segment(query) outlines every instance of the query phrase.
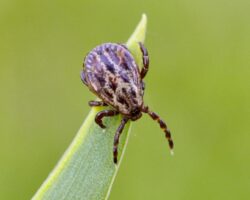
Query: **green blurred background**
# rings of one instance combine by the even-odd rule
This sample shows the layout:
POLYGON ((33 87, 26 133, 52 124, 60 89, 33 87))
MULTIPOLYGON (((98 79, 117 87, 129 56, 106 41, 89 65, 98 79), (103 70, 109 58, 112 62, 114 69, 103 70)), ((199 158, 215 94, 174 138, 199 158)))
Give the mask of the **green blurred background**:
POLYGON ((30 199, 52 169, 71 141, 89 111, 87 101, 95 98, 81 82, 79 76, 85 54, 96 45, 105 42, 125 42, 132 32, 144 11, 148 16, 148 32, 146 42, 150 55, 150 71, 146 79, 146 87, 145 102, 165 119, 171 129, 175 143, 175 157, 170 156, 167 142, 157 124, 146 116, 133 124, 132 132, 125 156, 111 194, 111 200, 141 199, 146 200, 156 199, 163 200, 193 200, 250 199, 250 193, 250 54, 250 0, 203 0, 115 1, 66 1, 0 0, 0 144, 0 200, 10 200, 30 199))

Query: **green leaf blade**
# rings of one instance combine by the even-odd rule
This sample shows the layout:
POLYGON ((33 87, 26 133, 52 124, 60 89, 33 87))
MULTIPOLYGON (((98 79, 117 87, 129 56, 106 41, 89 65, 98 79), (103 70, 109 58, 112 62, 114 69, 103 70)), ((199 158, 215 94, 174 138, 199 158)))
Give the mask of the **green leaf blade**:
MULTIPOLYGON (((114 135, 121 121, 121 115, 115 117, 105 118, 104 123, 107 127, 106 129, 101 129, 95 122, 95 115, 104 108, 99 108, 92 108, 89 114, 71 144, 66 151, 61 159, 45 181, 36 193, 32 199, 37 200, 43 199, 44 200, 51 199, 55 200, 72 199, 87 199, 85 200, 94 199, 92 200, 108 199, 113 183, 123 156, 129 135, 130 126, 130 122, 127 123, 121 136, 118 150, 119 154, 118 161, 118 165, 113 164, 113 156, 112 152, 114 135)), ((140 22, 127 43, 129 49, 135 57, 138 64, 141 65, 141 53, 137 42, 144 42, 146 31, 146 27, 147 21, 145 13, 140 22)))

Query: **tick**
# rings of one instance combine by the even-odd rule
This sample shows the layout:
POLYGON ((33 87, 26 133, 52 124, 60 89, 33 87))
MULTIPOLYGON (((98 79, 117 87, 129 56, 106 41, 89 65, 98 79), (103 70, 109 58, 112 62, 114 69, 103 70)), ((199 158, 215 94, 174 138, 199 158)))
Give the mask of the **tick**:
POLYGON ((142 43, 138 43, 139 46, 142 53, 142 61, 143 65, 141 71, 138 65, 137 65, 133 56, 126 46, 122 44, 112 43, 104 43, 94 48, 84 59, 84 67, 81 73, 81 80, 89 89, 101 99, 101 101, 89 101, 89 106, 110 106, 111 109, 100 111, 95 118, 95 122, 102 128, 106 128, 102 121, 103 117, 111 117, 120 114, 122 115, 122 120, 114 136, 113 155, 114 163, 117 163, 118 147, 120 136, 124 128, 126 123, 130 120, 134 121, 142 117, 142 113, 147 113, 153 120, 157 121, 160 127, 164 132, 169 144, 170 149, 172 150, 174 145, 170 132, 165 122, 155 113, 150 110, 149 107, 144 105, 143 97, 144 95, 145 85, 143 81, 149 69, 149 58, 147 50, 142 43))

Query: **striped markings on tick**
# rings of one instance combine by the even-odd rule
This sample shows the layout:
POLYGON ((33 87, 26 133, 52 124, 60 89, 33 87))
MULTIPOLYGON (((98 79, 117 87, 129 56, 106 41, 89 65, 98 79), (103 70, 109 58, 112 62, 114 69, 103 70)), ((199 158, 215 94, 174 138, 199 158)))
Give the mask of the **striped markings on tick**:
POLYGON ((142 60, 143 65, 141 71, 136 63, 134 58, 126 46, 122 44, 112 43, 104 43, 94 48, 84 59, 84 67, 81 73, 81 78, 84 84, 103 101, 90 101, 89 106, 111 106, 112 109, 100 111, 95 118, 96 123, 102 128, 106 128, 102 121, 103 117, 111 117, 120 114, 122 115, 122 119, 120 125, 117 130, 114 137, 113 155, 114 163, 117 163, 119 139, 122 132, 127 122, 130 120, 134 121, 142 117, 142 113, 147 113, 153 120, 157 121, 160 127, 165 133, 172 155, 174 144, 170 132, 165 122, 155 113, 149 110, 148 106, 144 106, 143 98, 145 86, 143 80, 148 71, 149 65, 149 58, 147 50, 142 43, 139 43, 140 49, 142 53, 142 60))

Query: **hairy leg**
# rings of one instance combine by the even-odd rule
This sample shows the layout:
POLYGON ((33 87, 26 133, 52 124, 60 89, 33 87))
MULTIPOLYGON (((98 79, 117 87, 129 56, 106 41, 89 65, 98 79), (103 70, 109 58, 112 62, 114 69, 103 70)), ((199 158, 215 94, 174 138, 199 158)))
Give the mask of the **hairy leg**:
POLYGON ((142 80, 146 75, 148 71, 149 67, 149 58, 147 50, 144 45, 140 42, 139 41, 140 48, 143 55, 143 67, 140 73, 141 77, 142 80))
POLYGON ((149 114, 149 115, 153 120, 157 121, 160 126, 160 128, 165 132, 165 136, 167 139, 172 153, 173 151, 172 152, 174 145, 172 138, 171 139, 171 134, 168 128, 167 127, 166 123, 155 113, 151 111, 150 111, 148 107, 144 107, 142 111, 145 113, 149 114))
POLYGON ((103 124, 102 119, 104 117, 109 117, 114 116, 118 114, 119 114, 119 112, 112 110, 102 110, 104 111, 100 111, 99 114, 98 112, 95 118, 95 122, 102 128, 106 128, 107 127, 103 124))
POLYGON ((113 154, 114 163, 117 163, 118 150, 119 140, 121 134, 125 126, 125 125, 128 121, 128 119, 127 118, 123 118, 119 127, 118 128, 114 137, 114 141, 113 154))

